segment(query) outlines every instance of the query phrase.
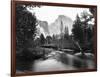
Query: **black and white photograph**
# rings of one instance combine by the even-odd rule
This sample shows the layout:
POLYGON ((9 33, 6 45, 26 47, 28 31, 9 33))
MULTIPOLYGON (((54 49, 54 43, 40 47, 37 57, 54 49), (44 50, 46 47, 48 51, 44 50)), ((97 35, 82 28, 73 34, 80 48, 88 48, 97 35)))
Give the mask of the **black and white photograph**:
POLYGON ((15 6, 15 13, 16 36, 16 73, 38 72, 42 72, 61 71, 68 71, 75 70, 75 71, 83 69, 95 69, 96 67, 96 63, 95 58, 96 60, 94 45, 95 35, 94 30, 95 32, 94 28, 96 24, 96 19, 95 17, 96 13, 96 9, 91 7, 92 8, 84 7, 73 7, 57 6, 37 4, 24 4, 17 3, 15 6))

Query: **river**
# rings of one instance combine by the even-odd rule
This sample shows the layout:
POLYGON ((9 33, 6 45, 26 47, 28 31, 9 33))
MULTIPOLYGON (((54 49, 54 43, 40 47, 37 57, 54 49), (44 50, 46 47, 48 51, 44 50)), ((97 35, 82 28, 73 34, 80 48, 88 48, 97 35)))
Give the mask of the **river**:
POLYGON ((78 70, 80 68, 85 68, 85 67, 90 69, 93 68, 94 68, 94 63, 92 59, 85 59, 83 60, 75 56, 68 54, 63 53, 59 51, 55 51, 57 52, 51 52, 48 56, 48 58, 44 60, 45 59, 39 59, 32 62, 27 62, 19 61, 19 63, 17 63, 17 67, 15 68, 17 68, 17 72, 24 72, 28 71, 39 72, 54 71, 58 71, 69 70, 78 70))

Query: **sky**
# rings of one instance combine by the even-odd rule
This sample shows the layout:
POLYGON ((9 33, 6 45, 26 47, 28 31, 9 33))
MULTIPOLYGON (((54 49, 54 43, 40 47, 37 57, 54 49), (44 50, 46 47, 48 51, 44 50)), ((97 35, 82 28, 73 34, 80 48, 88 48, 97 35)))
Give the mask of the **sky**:
POLYGON ((79 14, 84 11, 90 12, 89 11, 89 9, 87 8, 79 8, 65 7, 51 6, 42 6, 39 8, 37 7, 32 9, 28 9, 30 12, 34 13, 34 11, 37 18, 38 19, 42 21, 47 21, 49 25, 50 24, 52 23, 57 19, 58 15, 64 15, 71 18, 74 22, 75 19, 77 14, 79 14))

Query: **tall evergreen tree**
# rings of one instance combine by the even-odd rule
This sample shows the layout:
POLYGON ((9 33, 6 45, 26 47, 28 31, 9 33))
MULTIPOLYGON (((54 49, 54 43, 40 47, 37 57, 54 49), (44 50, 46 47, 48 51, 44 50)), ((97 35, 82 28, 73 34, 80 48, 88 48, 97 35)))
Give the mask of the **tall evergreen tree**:
POLYGON ((74 22, 72 32, 73 37, 74 35, 74 40, 75 40, 79 43, 77 43, 83 50, 84 48, 86 52, 86 48, 87 50, 88 48, 92 50, 93 44, 93 26, 95 25, 91 24, 92 23, 90 22, 95 23, 91 20, 95 18, 94 17, 95 10, 92 9, 88 10, 92 13, 90 15, 88 12, 84 11, 82 12, 80 18, 77 14, 76 19, 74 22))
POLYGON ((43 34, 41 34, 40 37, 40 41, 41 45, 45 44, 45 38, 43 34))
POLYGON ((29 42, 33 40, 34 40, 35 35, 36 31, 37 21, 35 15, 31 13, 27 10, 27 7, 31 7, 27 5, 21 5, 17 4, 16 7, 16 40, 17 48, 21 47, 19 48, 21 48, 25 47, 26 49, 29 45, 29 42))
POLYGON ((74 37, 74 39, 80 43, 84 42, 83 41, 83 36, 84 38, 83 34, 84 34, 82 27, 82 23, 79 16, 77 14, 76 19, 73 25, 72 33, 74 37))

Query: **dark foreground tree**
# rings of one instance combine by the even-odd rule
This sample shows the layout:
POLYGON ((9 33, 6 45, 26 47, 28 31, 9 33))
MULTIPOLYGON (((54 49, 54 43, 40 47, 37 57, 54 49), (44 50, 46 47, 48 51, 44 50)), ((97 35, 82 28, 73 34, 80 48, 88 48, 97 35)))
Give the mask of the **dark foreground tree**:
POLYGON ((36 48, 33 48, 35 43, 35 37, 37 33, 36 30, 37 30, 36 26, 39 24, 37 24, 37 20, 35 16, 35 15, 28 11, 27 8, 33 8, 37 6, 29 5, 24 5, 20 4, 22 5, 17 4, 16 7, 16 47, 17 47, 16 51, 17 49, 16 54, 16 59, 22 61, 34 61, 34 60, 39 58, 42 57, 35 52, 39 52, 34 49, 36 48))
POLYGON ((77 15, 76 19, 73 25, 72 34, 73 32, 74 39, 80 43, 84 42, 83 41, 83 36, 84 38, 83 34, 84 34, 82 27, 82 23, 79 16, 77 15))
POLYGON ((72 34, 74 38, 75 42, 76 41, 78 42, 76 44, 80 47, 83 52, 82 53, 86 52, 86 50, 90 50, 91 53, 93 50, 93 28, 95 24, 90 24, 93 23, 94 23, 92 19, 94 19, 95 21, 94 14, 95 13, 93 9, 88 10, 92 13, 90 15, 88 12, 84 11, 82 12, 80 18, 77 14, 76 20, 75 20, 73 25, 72 34))
POLYGON ((36 32, 37 21, 35 15, 31 13, 27 10, 27 7, 31 7, 32 6, 24 5, 16 5, 16 40, 17 48, 27 48, 32 40, 34 40, 36 32))

